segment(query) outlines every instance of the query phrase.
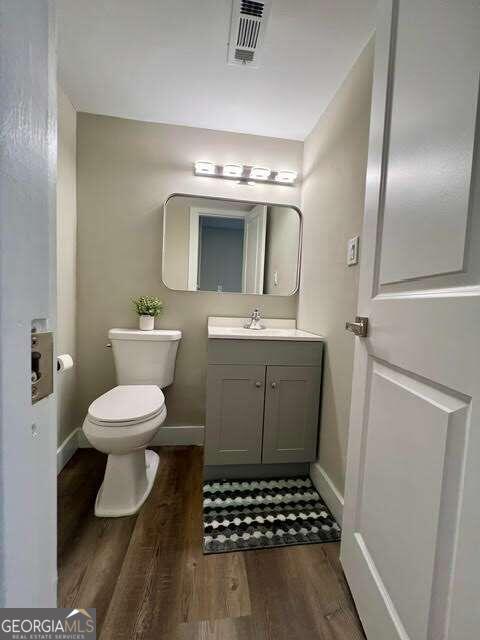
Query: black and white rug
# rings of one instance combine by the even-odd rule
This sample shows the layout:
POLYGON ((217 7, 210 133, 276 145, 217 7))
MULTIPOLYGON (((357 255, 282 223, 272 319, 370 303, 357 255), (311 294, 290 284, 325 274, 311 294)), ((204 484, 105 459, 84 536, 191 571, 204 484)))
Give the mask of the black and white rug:
POLYGON ((308 477, 293 478, 260 480, 226 480, 206 481, 203 486, 203 504, 204 526, 203 548, 205 554, 294 545, 340 541, 340 528, 319 494, 308 477))

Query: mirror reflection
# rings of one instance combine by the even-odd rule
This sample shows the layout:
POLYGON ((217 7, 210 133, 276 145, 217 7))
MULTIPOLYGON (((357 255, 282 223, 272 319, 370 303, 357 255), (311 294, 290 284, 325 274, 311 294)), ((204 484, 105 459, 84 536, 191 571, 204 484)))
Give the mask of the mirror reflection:
POLYGON ((254 294, 292 295, 297 287, 300 238, 300 214, 293 207, 265 204, 256 204, 240 201, 188 196, 172 196, 166 203, 164 213, 163 262, 163 281, 169 288, 179 290, 228 292, 254 294))

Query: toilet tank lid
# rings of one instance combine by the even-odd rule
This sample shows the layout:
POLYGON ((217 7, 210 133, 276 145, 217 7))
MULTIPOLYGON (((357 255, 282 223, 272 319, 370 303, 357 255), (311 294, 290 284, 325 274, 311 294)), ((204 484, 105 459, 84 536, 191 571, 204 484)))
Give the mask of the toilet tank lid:
POLYGON ((155 341, 177 341, 181 339, 182 335, 181 331, 177 330, 152 330, 148 331, 133 329, 128 329, 114 328, 109 330, 109 339, 114 340, 132 340, 155 341))

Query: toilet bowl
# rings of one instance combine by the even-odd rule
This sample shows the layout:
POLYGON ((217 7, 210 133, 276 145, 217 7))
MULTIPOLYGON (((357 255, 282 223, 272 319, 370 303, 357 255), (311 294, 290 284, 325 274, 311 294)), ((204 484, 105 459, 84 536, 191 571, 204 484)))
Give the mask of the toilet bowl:
POLYGON ((159 454, 145 448, 153 438, 164 421, 167 413, 163 394, 159 387, 154 385, 123 385, 114 388, 101 396, 91 404, 83 425, 83 432, 93 447, 108 454, 105 476, 95 501, 95 515, 101 517, 115 517, 131 515, 137 512, 143 504, 151 491, 159 463, 159 454))
POLYGON ((90 406, 82 428, 87 439, 94 448, 108 455, 104 478, 95 502, 95 515, 101 517, 117 517, 135 514, 141 507, 151 491, 159 464, 159 454, 146 449, 165 420, 167 413, 162 388, 172 383, 177 349, 182 332, 161 330, 143 331, 120 329, 112 329, 109 333, 114 355, 118 385, 95 400, 90 406))

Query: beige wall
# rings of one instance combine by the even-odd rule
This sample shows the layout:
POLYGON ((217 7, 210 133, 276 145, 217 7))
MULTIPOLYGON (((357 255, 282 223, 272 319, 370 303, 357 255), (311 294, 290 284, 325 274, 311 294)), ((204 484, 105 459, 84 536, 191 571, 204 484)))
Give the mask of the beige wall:
POLYGON ((268 220, 265 267, 265 289, 266 293, 278 295, 285 295, 295 290, 297 282, 299 238, 300 230, 300 219, 296 211, 288 208, 273 206, 268 208, 268 220), (275 285, 275 271, 277 275, 277 285, 275 285))
POLYGON ((296 297, 260 297, 251 295, 177 292, 168 290, 161 282, 162 204, 171 193, 177 192, 245 199, 254 199, 297 205, 300 199, 299 188, 274 185, 244 186, 233 182, 193 176, 192 167, 196 159, 212 159, 221 164, 237 160, 248 164, 301 170, 303 144, 299 142, 184 127, 155 124, 79 113, 77 167, 78 189, 78 295, 79 401, 81 412, 85 411, 89 402, 115 384, 111 350, 105 349, 108 328, 117 326, 133 327, 137 321, 130 299, 140 294, 158 295, 164 301, 165 311, 157 326, 182 329, 184 336, 178 353, 175 383, 167 392, 168 424, 191 425, 205 424, 206 323, 208 315, 247 315, 257 305, 266 316, 296 317, 296 297))
POLYGON ((347 240, 360 233, 362 223, 367 155, 373 60, 373 42, 369 42, 329 106, 305 142, 304 153, 304 180, 302 194, 302 206, 304 217, 302 271, 298 313, 298 323, 301 328, 323 334, 327 340, 321 420, 319 463, 343 495, 352 377, 354 338, 344 330, 345 321, 354 317, 357 304, 359 266, 346 267, 347 240))
MULTIPOLYGON (((57 353, 69 353, 76 361, 76 234, 77 222, 76 199, 76 113, 67 96, 58 87, 58 151, 57 184, 57 333, 57 353)), ((57 376, 58 424, 58 439, 59 445, 78 425, 78 419, 76 414, 77 370, 75 366, 74 369, 57 376)))

